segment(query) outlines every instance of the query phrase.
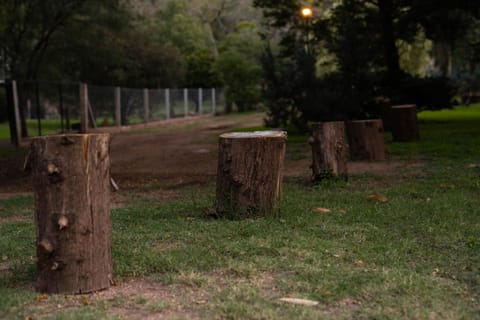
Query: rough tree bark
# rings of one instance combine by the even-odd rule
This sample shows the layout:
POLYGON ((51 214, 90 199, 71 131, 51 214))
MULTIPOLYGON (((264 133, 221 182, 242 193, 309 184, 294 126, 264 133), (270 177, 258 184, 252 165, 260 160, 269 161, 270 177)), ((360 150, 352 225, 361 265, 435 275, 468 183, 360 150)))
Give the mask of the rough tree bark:
POLYGON ((112 280, 111 242, 109 150, 110 138, 109 134, 71 134, 67 135, 51 136, 35 138, 32 142, 29 162, 31 166, 35 199, 35 215, 37 246, 37 291, 51 293, 86 293, 108 288, 112 280))
POLYGON ((385 151, 384 132, 382 120, 378 119, 372 119, 370 120, 358 120, 346 122, 346 131, 348 140, 350 155, 350 159, 355 160, 385 160, 385 151))
POLYGON ((219 154, 217 175, 216 208, 217 215, 229 218, 241 218, 261 216, 278 212, 280 205, 284 158, 286 149, 286 132, 272 131, 260 131, 247 133, 228 133, 220 135, 219 146, 219 154))
POLYGON ((414 141, 419 139, 419 133, 417 121, 417 110, 416 105, 401 105, 397 106, 392 106, 391 110, 392 124, 392 135, 394 141, 414 141))
POLYGON ((312 126, 312 135, 309 139, 309 142, 312 148, 312 181, 317 181, 334 176, 340 176, 347 179, 348 175, 346 155, 347 146, 345 142, 345 126, 344 122, 338 121, 333 122, 314 123, 312 126))

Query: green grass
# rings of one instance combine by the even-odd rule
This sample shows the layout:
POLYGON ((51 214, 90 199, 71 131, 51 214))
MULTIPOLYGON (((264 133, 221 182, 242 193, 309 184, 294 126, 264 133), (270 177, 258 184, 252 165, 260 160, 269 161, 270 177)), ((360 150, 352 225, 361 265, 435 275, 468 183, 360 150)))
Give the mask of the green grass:
POLYGON ((124 295, 109 299, 92 299, 91 303, 82 303, 82 297, 57 295, 40 302, 29 286, 35 278, 34 252, 33 201, 32 197, 19 197, 0 201, 0 251, 12 271, 0 278, 0 319, 22 319, 26 317, 72 319, 117 318, 120 307, 134 318, 164 314, 170 318, 271 319, 479 319, 480 313, 480 111, 477 106, 439 112, 423 112, 419 115, 421 140, 414 143, 388 143, 388 149, 395 157, 423 162, 420 170, 408 170, 393 177, 369 174, 351 176, 349 182, 333 181, 314 186, 305 185, 302 177, 286 179, 281 215, 262 219, 234 221, 205 218, 204 209, 214 203, 214 185, 183 189, 178 200, 166 201, 154 195, 135 196, 126 206, 112 210, 113 230, 113 253, 115 277, 120 282, 144 278, 159 291, 166 292, 163 296, 153 297, 138 291, 132 296, 124 295), (279 301, 283 296, 317 300, 320 305, 313 307, 291 305, 279 301), (387 203, 375 202, 366 198, 374 192, 387 196, 387 203), (318 207, 330 208, 331 212, 322 214, 312 211, 318 207))

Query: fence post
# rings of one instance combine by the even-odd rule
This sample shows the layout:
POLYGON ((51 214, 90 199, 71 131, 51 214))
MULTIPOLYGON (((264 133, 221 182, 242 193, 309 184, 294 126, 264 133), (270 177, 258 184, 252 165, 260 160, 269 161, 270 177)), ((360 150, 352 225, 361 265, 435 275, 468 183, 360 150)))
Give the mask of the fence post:
POLYGON ((203 114, 202 113, 203 103, 203 93, 202 88, 199 88, 198 91, 199 110, 199 115, 203 114))
POLYGON ((146 87, 143 91, 144 112, 144 122, 147 123, 149 122, 149 91, 146 87))
POLYGON ((120 87, 115 87, 114 100, 115 98, 115 123, 117 127, 121 126, 121 91, 120 87))
POLYGON ((211 89, 212 101, 212 114, 215 115, 216 111, 216 89, 214 88, 211 89))
POLYGON ((19 105, 18 95, 17 84, 15 80, 12 80, 11 84, 12 86, 12 94, 14 111, 15 125, 16 145, 19 146, 22 142, 21 123, 19 105))
POLYGON ((166 115, 166 119, 170 119, 170 91, 167 87, 167 89, 165 89, 165 99, 166 115))
POLYGON ((188 103, 188 89, 186 88, 183 89, 184 97, 184 117, 188 117, 189 108, 188 103))
POLYGON ((88 131, 88 89, 87 84, 83 83, 81 83, 79 87, 80 97, 80 108, 79 112, 80 118, 80 132, 83 133, 87 133, 88 131))

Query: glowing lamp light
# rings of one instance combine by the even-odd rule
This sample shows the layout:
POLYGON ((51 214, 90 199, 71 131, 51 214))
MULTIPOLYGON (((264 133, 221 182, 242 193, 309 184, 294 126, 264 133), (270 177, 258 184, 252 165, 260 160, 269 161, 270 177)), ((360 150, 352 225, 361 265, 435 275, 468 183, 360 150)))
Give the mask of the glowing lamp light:
POLYGON ((311 8, 307 7, 303 7, 305 8, 302 8, 301 13, 304 18, 308 18, 312 16, 313 12, 311 8))

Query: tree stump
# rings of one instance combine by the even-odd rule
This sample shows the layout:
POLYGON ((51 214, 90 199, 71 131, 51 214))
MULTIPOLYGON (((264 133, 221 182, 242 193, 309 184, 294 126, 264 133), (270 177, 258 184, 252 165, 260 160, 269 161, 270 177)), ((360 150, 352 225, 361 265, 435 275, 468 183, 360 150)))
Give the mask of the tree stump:
POLYGON ((262 216, 278 212, 280 208, 281 190, 283 175, 283 166, 286 148, 286 132, 278 131, 258 131, 256 132, 238 132, 222 134, 219 140, 219 150, 216 191, 216 211, 218 216, 229 218, 245 218, 262 216))
POLYGON ((346 179, 348 175, 346 154, 345 131, 345 126, 344 122, 338 121, 333 122, 314 123, 312 126, 312 135, 309 139, 309 142, 312 148, 312 181, 316 182, 333 176, 340 176, 346 179))
POLYGON ((396 141, 414 141, 419 139, 419 134, 417 122, 417 110, 416 105, 400 105, 398 106, 392 106, 390 111, 392 119, 391 125, 393 140, 396 141))
POLYGON ((37 246, 37 276, 36 291, 50 293, 86 293, 108 288, 112 280, 110 197, 110 167, 109 152, 110 136, 106 134, 70 134, 66 135, 37 137, 31 143, 30 163, 32 170, 35 201, 35 215, 37 246))
POLYGON ((346 122, 346 131, 348 140, 350 155, 350 159, 355 160, 385 160, 385 151, 384 132, 382 120, 378 119, 373 119, 371 120, 358 120, 346 122))

